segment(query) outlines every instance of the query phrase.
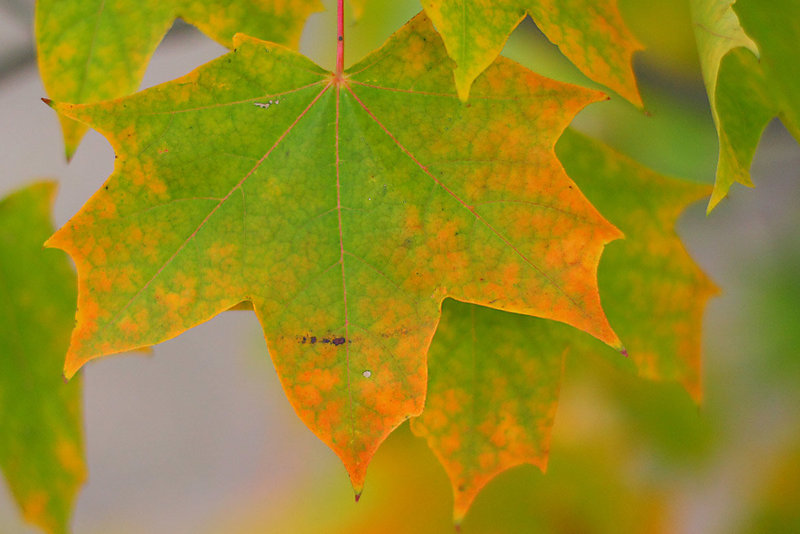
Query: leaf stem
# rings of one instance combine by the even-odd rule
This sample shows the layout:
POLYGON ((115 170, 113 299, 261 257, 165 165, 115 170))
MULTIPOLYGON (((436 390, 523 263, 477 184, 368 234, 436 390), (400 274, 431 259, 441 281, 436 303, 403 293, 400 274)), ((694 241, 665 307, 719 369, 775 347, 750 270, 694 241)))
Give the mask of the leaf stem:
POLYGON ((337 56, 336 71, 335 73, 337 78, 341 78, 344 70, 344 0, 338 0, 337 13, 337 56))

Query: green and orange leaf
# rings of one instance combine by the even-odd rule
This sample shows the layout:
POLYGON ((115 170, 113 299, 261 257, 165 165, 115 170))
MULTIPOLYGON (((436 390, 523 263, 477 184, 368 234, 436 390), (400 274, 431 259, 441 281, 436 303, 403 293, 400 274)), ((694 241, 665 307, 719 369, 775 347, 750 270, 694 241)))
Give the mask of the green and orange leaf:
POLYGON ((446 297, 568 323, 621 350, 600 306, 595 274, 603 246, 620 235, 582 195, 563 170, 554 153, 554 143, 578 109, 603 97, 599 93, 545 79, 501 58, 476 82, 470 104, 464 105, 453 90, 447 54, 430 22, 422 14, 405 26, 380 49, 339 77, 286 48, 239 35, 235 50, 180 79, 119 100, 91 105, 51 104, 58 112, 91 125, 109 139, 117 155, 115 171, 105 184, 47 244, 66 250, 76 262, 79 278, 78 315, 65 367, 67 377, 92 358, 164 341, 244 300, 252 302, 286 393, 301 418, 345 463, 357 493, 361 490, 368 461, 384 438, 401 422, 421 412, 426 388, 426 354, 446 297))
MULTIPOLYGON (((424 437, 446 469, 454 490, 454 519, 459 523, 480 490, 499 473, 521 463, 531 463, 545 469, 557 403, 564 353, 576 358, 596 351, 617 359, 621 356, 567 325, 456 302, 447 302, 429 353, 429 383, 425 411, 411 422, 414 432, 424 437)), ((557 152, 569 174, 591 200, 627 237, 609 246, 602 260, 599 274, 600 288, 608 315, 623 336, 641 377, 680 382, 696 402, 702 397, 700 368, 702 315, 707 301, 717 290, 688 255, 674 231, 675 221, 688 204, 709 195, 710 188, 660 176, 600 143, 568 130, 557 144, 557 152)))
MULTIPOLYGON (((702 319, 707 301, 719 292, 717 287, 691 258, 675 231, 677 220, 688 205, 707 197, 711 192, 710 187, 660 175, 600 143, 568 129, 555 148, 556 152, 569 174, 594 205, 625 233, 626 239, 609 247, 604 254, 599 271, 600 291, 607 314, 626 342, 630 357, 636 365, 640 376, 653 380, 679 382, 696 403, 702 402, 702 319)), ((602 346, 583 336, 591 345, 584 350, 605 350, 602 346)), ((604 351, 610 357, 616 359, 616 353, 604 351)))
POLYGON ((61 373, 63 354, 68 345, 76 298, 75 277, 63 253, 42 249, 42 243, 52 231, 50 210, 55 191, 54 183, 42 182, 18 191, 0 201, 0 353, 0 464, 14 498, 18 503, 26 520, 53 534, 67 533, 72 508, 78 489, 86 478, 81 421, 81 379, 68 384, 63 383, 61 373))
POLYGON ((460 524, 476 496, 487 483, 501 472, 520 464, 531 463, 545 471, 549 451, 550 437, 556 411, 564 358, 567 346, 559 328, 569 329, 564 325, 548 329, 548 321, 449 300, 443 306, 442 319, 428 354, 429 370, 428 394, 423 415, 411 420, 411 428, 417 435, 424 436, 448 474, 453 488, 455 523, 460 524))
POLYGON ((617 8, 615 0, 423 0, 422 5, 440 33, 450 56, 456 63, 454 74, 459 95, 466 101, 473 82, 499 55, 508 37, 528 13, 541 30, 586 76, 611 89, 637 106, 642 106, 632 67, 632 56, 641 46, 627 28, 617 8))
POLYGON ((695 31, 706 86, 720 143, 715 187, 708 206, 709 212, 725 197, 734 183, 753 186, 749 169, 763 130, 771 119, 778 116, 796 139, 800 140, 800 67, 796 57, 796 44, 800 38, 800 4, 793 0, 778 0, 768 3, 747 0, 692 0, 692 7, 695 31))
MULTIPOLYGON (((175 19, 179 17, 196 26, 207 35, 226 47, 231 47, 234 34, 240 32, 296 47, 306 19, 312 12, 322 9, 319 0, 238 0, 234 2, 219 0, 192 1, 188 0, 38 0, 36 11, 36 35, 39 69, 47 94, 53 99, 76 103, 95 102, 129 94, 138 88, 150 58, 175 19)), ((60 115, 68 159, 73 155, 87 127, 60 115)))

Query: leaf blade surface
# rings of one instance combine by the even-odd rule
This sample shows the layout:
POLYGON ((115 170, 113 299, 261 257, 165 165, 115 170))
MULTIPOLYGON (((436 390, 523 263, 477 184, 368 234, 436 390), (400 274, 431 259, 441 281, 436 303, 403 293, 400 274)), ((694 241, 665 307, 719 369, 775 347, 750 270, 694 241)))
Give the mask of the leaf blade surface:
POLYGON ((68 377, 94 357, 161 342, 247 299, 252 302, 286 393, 300 418, 342 458, 359 493, 370 457, 392 429, 422 409, 426 380, 425 356, 446 296, 575 324, 612 345, 621 347, 601 310, 594 276, 603 246, 620 234, 593 209, 563 171, 552 150, 555 140, 577 110, 600 97, 598 93, 542 78, 507 60, 500 60, 476 86, 475 101, 464 106, 451 89, 446 53, 428 20, 420 15, 340 80, 289 49, 240 35, 235 50, 183 78, 123 99, 92 105, 53 104, 58 111, 88 123, 108 138, 117 153, 116 171, 83 209, 47 242, 72 254, 79 272, 79 314, 65 368, 68 377))

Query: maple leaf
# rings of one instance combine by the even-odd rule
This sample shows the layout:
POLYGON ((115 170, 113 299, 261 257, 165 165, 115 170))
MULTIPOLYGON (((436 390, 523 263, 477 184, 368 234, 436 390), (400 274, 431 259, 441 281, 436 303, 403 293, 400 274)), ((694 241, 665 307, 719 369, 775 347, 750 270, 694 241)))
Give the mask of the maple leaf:
POLYGON ((549 331, 546 325, 539 325, 534 318, 449 300, 443 306, 442 319, 428 354, 428 392, 424 413, 410 422, 414 433, 424 437, 444 467, 452 484, 454 499, 454 522, 459 525, 480 490, 500 472, 523 463, 532 463, 544 471, 546 467, 551 431, 556 410, 566 345, 559 330, 549 331))
POLYGON ((732 0, 692 0, 692 7, 695 31, 705 81, 720 144, 715 187, 708 205, 709 213, 726 195, 734 182, 753 187, 749 169, 760 137, 769 120, 777 115, 796 139, 800 140, 800 68, 796 59, 795 43, 800 39, 800 4, 793 0, 779 0, 769 3, 740 0, 733 6, 732 0))
POLYGON ((450 56, 456 63, 454 74, 459 95, 466 101, 474 80, 500 53, 508 37, 528 13, 543 33, 587 76, 613 90, 637 106, 642 106, 631 64, 633 53, 642 48, 627 28, 613 0, 422 0, 423 7, 441 35, 450 56))
MULTIPOLYGON (((321 9, 320 0, 238 0, 234 2, 219 0, 205 0, 201 2, 189 0, 37 0, 35 27, 38 59, 41 77, 48 95, 55 99, 77 103, 94 102, 129 94, 138 88, 150 58, 176 18, 181 17, 224 46, 231 48, 233 35, 237 32, 244 32, 254 36, 293 46, 297 44, 305 21, 310 14, 321 9)), ((71 158, 86 130, 86 126, 59 115, 64 137, 67 159, 71 158)))
POLYGON ((56 185, 43 181, 16 192, 0 201, 0 311, 0 466, 5 474, 12 494, 21 507, 25 519, 52 533, 65 533, 76 492, 86 478, 81 425, 81 380, 65 385, 61 379, 62 358, 68 343, 75 301, 75 276, 62 254, 42 249, 42 243, 52 231, 49 213, 56 185))
MULTIPOLYGON (((603 346, 575 329, 555 322, 448 301, 429 352, 429 389, 424 413, 411 421, 412 431, 425 437, 451 479, 454 495, 454 519, 459 524, 481 488, 500 472, 522 463, 531 463, 545 470, 565 351, 575 356, 604 350, 603 346)), ((600 266, 599 281, 607 313, 623 336, 640 375, 655 380, 679 381, 697 402, 701 399, 700 363, 702 314, 708 299, 717 289, 687 254, 673 228, 685 206, 710 194, 710 188, 660 176, 596 141, 568 130, 557 144, 557 152, 569 174, 589 199, 625 233, 626 239, 608 247, 600 266)))
POLYGON ((302 420, 341 457, 360 493, 368 460, 388 433, 408 417, 421 413, 426 385, 425 355, 447 297, 567 322, 621 349, 600 307, 595 271, 604 244, 619 236, 569 180, 555 156, 552 146, 575 112, 603 95, 541 77, 506 59, 498 60, 476 84, 472 103, 464 106, 451 89, 449 60, 438 36, 425 16, 417 16, 374 53, 343 75, 330 74, 290 49, 239 35, 234 51, 177 80, 120 100, 92 105, 51 104, 62 114, 84 121, 108 138, 118 157, 111 178, 47 244, 66 250, 76 262, 79 279, 78 315, 64 371, 69 378, 83 363, 99 356, 162 342, 242 301, 251 301, 262 325, 269 350, 288 397, 302 420))

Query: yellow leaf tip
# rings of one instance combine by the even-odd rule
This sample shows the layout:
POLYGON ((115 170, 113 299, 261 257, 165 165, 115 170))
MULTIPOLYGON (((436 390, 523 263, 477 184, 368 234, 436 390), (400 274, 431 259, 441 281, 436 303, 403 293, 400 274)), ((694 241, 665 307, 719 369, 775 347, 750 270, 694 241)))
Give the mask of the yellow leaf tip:
POLYGON ((361 498, 361 494, 364 490, 364 482, 367 472, 366 465, 359 462, 349 463, 351 462, 345 462, 345 467, 350 478, 350 484, 353 488, 353 492, 356 502, 361 498))
POLYGON ((237 49, 241 46, 242 42, 246 41, 248 36, 245 34, 238 32, 234 34, 232 41, 234 51, 237 49))
POLYGON ((62 372, 62 378, 64 382, 64 383, 68 383, 73 377, 77 371, 77 369, 70 369, 66 364, 62 372))
POLYGON ((459 76, 458 69, 454 70, 454 78, 457 92, 459 99, 462 103, 467 103, 470 94, 471 86, 474 80, 475 79, 466 79, 462 76, 459 76))
POLYGON ((74 376, 80 369, 87 360, 82 361, 68 354, 64 365, 63 372, 63 376, 67 381, 71 380, 74 376))
POLYGON ((66 145, 65 146, 65 158, 68 164, 72 159, 78 147, 68 144, 66 145))
POLYGON ((59 234, 60 233, 56 232, 47 239, 43 244, 43 248, 50 248, 61 249, 63 250, 59 240, 59 234))
POLYGON ((706 214, 708 217, 715 208, 716 208, 723 198, 726 198, 727 194, 725 193, 718 193, 716 187, 709 200, 706 210, 706 214))

